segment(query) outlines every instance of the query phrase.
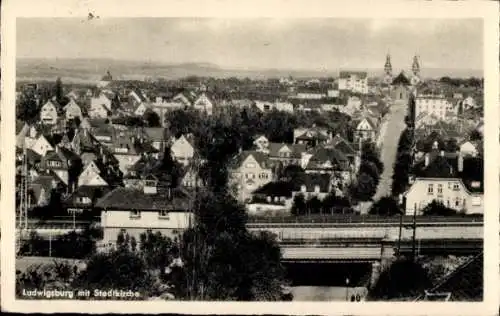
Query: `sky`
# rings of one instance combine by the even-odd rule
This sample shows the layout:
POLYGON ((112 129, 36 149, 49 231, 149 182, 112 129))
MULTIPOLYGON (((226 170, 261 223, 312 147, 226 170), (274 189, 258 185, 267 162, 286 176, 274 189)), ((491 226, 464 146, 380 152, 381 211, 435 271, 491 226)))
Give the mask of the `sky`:
POLYGON ((394 70, 409 69, 415 54, 419 56, 422 67, 454 69, 483 69, 483 25, 481 19, 342 19, 336 18, 292 19, 211 19, 181 18, 101 18, 87 21, 79 18, 17 18, 17 58, 111 58, 121 60, 160 62, 171 64, 186 63, 209 63, 224 67, 239 69, 296 69, 327 70, 335 68, 381 68, 385 62, 386 53, 390 53, 394 70))

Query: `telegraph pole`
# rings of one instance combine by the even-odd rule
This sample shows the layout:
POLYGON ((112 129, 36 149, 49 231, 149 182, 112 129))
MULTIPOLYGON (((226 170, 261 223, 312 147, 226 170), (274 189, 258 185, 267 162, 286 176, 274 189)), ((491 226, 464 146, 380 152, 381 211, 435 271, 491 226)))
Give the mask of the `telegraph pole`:
POLYGON ((415 261, 416 257, 416 219, 417 209, 417 205, 415 202, 414 209, 413 220, 412 227, 413 231, 412 242, 412 260, 415 261))

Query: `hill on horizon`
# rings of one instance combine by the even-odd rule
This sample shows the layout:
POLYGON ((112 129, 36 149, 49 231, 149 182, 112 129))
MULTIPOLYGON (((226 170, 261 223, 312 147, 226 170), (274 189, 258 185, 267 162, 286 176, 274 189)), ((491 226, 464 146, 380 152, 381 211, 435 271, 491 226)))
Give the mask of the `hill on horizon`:
MULTIPOLYGON (((201 63, 191 62, 172 64, 150 61, 136 61, 109 59, 87 59, 83 58, 75 59, 43 58, 32 59, 18 58, 16 62, 17 74, 17 80, 53 80, 58 77, 70 82, 96 82, 109 70, 114 78, 120 80, 142 80, 146 78, 154 78, 177 79, 188 76, 211 77, 219 78, 228 77, 259 79, 286 77, 291 76, 295 78, 337 77, 340 70, 348 70, 367 71, 369 76, 382 76, 383 69, 363 69, 343 68, 323 70, 291 69, 238 69, 222 67, 212 63, 206 62, 201 63)), ((430 69, 422 68, 422 76, 426 78, 437 78, 445 76, 454 77, 483 77, 483 71, 471 69, 442 69, 434 68, 430 69)))

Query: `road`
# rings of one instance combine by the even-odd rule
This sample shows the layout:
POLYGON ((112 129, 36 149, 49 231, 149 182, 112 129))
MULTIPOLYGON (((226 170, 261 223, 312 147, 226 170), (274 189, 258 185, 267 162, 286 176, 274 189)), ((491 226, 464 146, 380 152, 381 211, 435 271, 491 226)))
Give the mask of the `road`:
MULTIPOLYGON (((391 189, 393 170, 393 166, 396 159, 397 143, 398 145, 399 137, 406 126, 404 120, 407 112, 407 101, 396 101, 391 105, 391 109, 387 119, 386 127, 382 129, 381 161, 383 162, 384 168, 377 191, 373 199, 375 201, 382 197, 391 194, 391 189)), ((368 202, 360 205, 360 212, 363 214, 367 213, 372 203, 368 202)))

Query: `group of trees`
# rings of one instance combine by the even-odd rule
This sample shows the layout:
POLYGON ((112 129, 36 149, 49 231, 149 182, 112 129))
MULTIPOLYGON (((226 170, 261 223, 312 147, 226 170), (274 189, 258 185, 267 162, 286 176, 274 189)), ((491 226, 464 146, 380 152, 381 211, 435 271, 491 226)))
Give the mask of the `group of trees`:
POLYGON ((308 199, 307 200, 303 194, 297 194, 294 198, 291 211, 292 215, 301 215, 324 214, 341 214, 352 213, 353 210, 348 199, 344 197, 337 197, 332 192, 323 199, 319 199, 317 196, 313 196, 308 199))
POLYGON ((380 155, 374 143, 370 142, 364 142, 362 146, 360 161, 360 164, 356 179, 351 184, 349 188, 349 195, 353 204, 362 201, 370 201, 376 193, 377 189, 384 166, 380 159, 380 155))
POLYGON ((96 249, 96 241, 102 238, 102 230, 91 227, 87 227, 82 232, 72 231, 63 235, 58 236, 52 240, 44 239, 35 231, 30 232, 30 235, 28 239, 22 242, 20 249, 20 254, 30 256, 47 256, 72 259, 83 259, 88 257, 95 253, 96 249))
POLYGON ((408 184, 413 158, 412 156, 413 146, 413 134, 411 130, 407 128, 402 133, 399 140, 397 149, 396 158, 394 165, 394 170, 392 178, 392 186, 391 190, 393 196, 398 196, 406 191, 408 184))
POLYGON ((443 77, 439 79, 440 84, 441 83, 447 84, 454 87, 468 87, 479 88, 483 87, 484 81, 484 79, 480 78, 473 77, 465 79, 463 78, 457 78, 443 77))

